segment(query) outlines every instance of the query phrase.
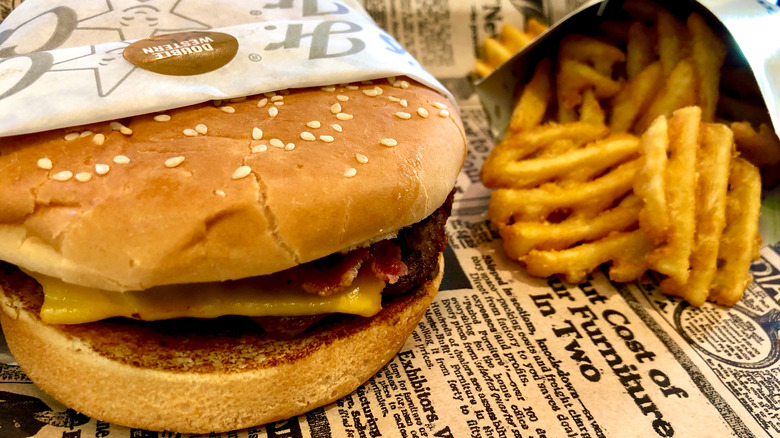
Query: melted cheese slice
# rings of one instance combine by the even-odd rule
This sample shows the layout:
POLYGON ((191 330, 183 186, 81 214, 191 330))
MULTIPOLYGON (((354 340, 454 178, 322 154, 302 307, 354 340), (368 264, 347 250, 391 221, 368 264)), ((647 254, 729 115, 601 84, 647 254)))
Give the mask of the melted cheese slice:
POLYGON ((108 291, 65 283, 58 279, 30 273, 42 286, 44 293, 44 301, 41 312, 41 320, 50 324, 77 324, 119 316, 148 321, 186 317, 213 318, 225 315, 258 316, 297 316, 330 313, 345 313, 367 316, 375 315, 381 308, 381 292, 386 284, 369 272, 360 274, 346 291, 323 297, 305 292, 290 278, 275 276, 259 277, 227 282, 161 286, 142 291, 122 292, 108 291))

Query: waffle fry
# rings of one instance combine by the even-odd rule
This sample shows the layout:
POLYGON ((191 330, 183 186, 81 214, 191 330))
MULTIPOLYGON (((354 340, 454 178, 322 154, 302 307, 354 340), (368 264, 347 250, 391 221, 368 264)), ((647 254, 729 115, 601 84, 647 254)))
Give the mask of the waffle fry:
POLYGON ((658 55, 664 69, 664 73, 668 75, 672 71, 679 61, 687 55, 688 50, 684 42, 688 39, 685 26, 679 21, 668 11, 662 9, 657 12, 656 21, 657 42, 658 48, 658 55))
POLYGON ((749 122, 733 122, 729 125, 733 132, 736 145, 742 156, 762 170, 769 169, 774 169, 780 162, 780 140, 767 124, 760 124, 758 132, 753 128, 749 122))
POLYGON ((729 190, 727 195, 726 218, 727 224, 723 232, 718 253, 718 260, 720 267, 716 272, 709 298, 710 300, 723 305, 733 305, 740 299, 744 290, 752 280, 749 268, 751 260, 757 258, 761 240, 757 228, 760 207, 761 187, 760 176, 756 168, 749 162, 740 158, 734 158, 731 163, 729 178, 729 190))
POLYGON ((699 128, 701 121, 701 110, 697 107, 688 107, 676 111, 668 122, 669 144, 669 159, 663 174, 667 206, 665 239, 648 257, 648 263, 651 268, 683 284, 687 282, 689 273, 689 260, 693 245, 695 230, 695 209, 696 201, 695 172, 690 171, 696 167, 697 150, 699 143, 699 128))
MULTIPOLYGON (((523 188, 538 186, 546 182, 564 180, 569 176, 585 169, 591 174, 597 174, 617 163, 623 162, 629 157, 636 155, 638 148, 638 142, 635 136, 618 134, 600 141, 590 143, 583 147, 569 150, 552 156, 535 157, 518 161, 501 159, 492 166, 488 166, 495 178, 490 179, 495 185, 504 187, 523 188)), ((576 179, 583 180, 590 175, 584 175, 576 179)))
POLYGON ((636 120, 645 110, 653 97, 663 85, 664 79, 661 62, 657 61, 648 65, 629 81, 615 97, 612 102, 611 118, 609 122, 610 128, 613 132, 630 132, 636 120))
POLYGON ((537 64, 532 78, 523 89, 517 104, 514 109, 509 124, 509 130, 515 132, 529 129, 540 124, 544 117, 550 103, 552 96, 552 80, 551 63, 548 59, 544 59, 537 64))
MULTIPOLYGON (((679 17, 646 0, 624 2, 624 10, 635 17, 636 21, 602 23, 599 27, 607 36, 566 35, 555 58, 538 63, 530 82, 524 85, 505 138, 497 145, 483 165, 481 176, 486 187, 493 188, 488 213, 503 239, 506 255, 523 263, 532 276, 562 275, 569 282, 579 282, 602 264, 609 264, 608 273, 612 281, 633 281, 650 269, 662 275, 661 290, 698 306, 708 300, 729 306, 737 302, 750 281, 749 267, 760 246, 757 224, 760 207, 761 179, 754 163, 770 176, 780 169, 780 141, 758 105, 731 95, 720 102, 721 74, 728 48, 699 14, 679 17), (759 130, 748 122, 712 123, 714 119, 750 113, 759 130)), ((728 75, 744 73, 729 67, 728 75)))
POLYGON ((714 121, 719 92, 720 70, 725 60, 727 49, 725 45, 709 27, 701 16, 697 14, 692 14, 688 17, 687 24, 688 32, 691 38, 691 53, 696 69, 698 84, 698 104, 702 109, 702 120, 706 122, 714 121))
POLYGON ((635 129, 638 132, 644 132, 655 118, 661 115, 670 116, 674 110, 697 104, 696 103, 696 72, 694 63, 690 58, 686 58, 679 61, 668 75, 661 89, 649 104, 643 115, 638 119, 635 129))
POLYGON ((582 282, 587 275, 603 263, 613 262, 609 272, 612 279, 623 282, 636 280, 647 270, 645 259, 647 252, 652 246, 652 241, 643 233, 639 229, 632 232, 612 234, 603 239, 591 243, 587 243, 561 251, 532 251, 524 259, 529 273, 536 276, 545 277, 555 274, 563 274, 567 281, 574 283, 582 282))
POLYGON ((654 61, 655 55, 653 51, 655 46, 654 33, 649 29, 641 21, 636 21, 630 24, 627 36, 626 49, 626 72, 628 79, 632 79, 640 72, 654 61))
POLYGON ((537 36, 546 30, 548 26, 533 17, 526 22, 524 31, 508 24, 503 25, 497 38, 488 37, 483 40, 479 58, 475 60, 474 70, 479 77, 486 76, 533 40, 537 36))
POLYGON ((632 189, 633 180, 641 165, 638 155, 639 139, 631 134, 615 134, 604 138, 607 127, 583 122, 562 125, 554 124, 540 126, 514 135, 497 146, 482 168, 482 178, 487 186, 499 188, 491 196, 489 215, 504 240, 504 249, 510 257, 524 261, 532 275, 544 275, 548 272, 565 274, 568 279, 580 279, 590 271, 586 268, 610 261, 619 272, 635 272, 625 266, 638 266, 635 256, 613 257, 615 243, 626 239, 615 234, 636 227, 637 217, 642 204, 639 198, 628 194, 632 189), (576 138, 589 138, 585 144, 574 144, 576 138), (580 253, 587 243, 586 259, 580 253))
POLYGON ((501 234, 505 242, 506 251, 508 256, 514 259, 520 259, 533 250, 541 251, 554 250, 561 250, 572 247, 579 242, 592 242, 607 236, 614 231, 628 229, 636 223, 637 216, 642 206, 642 201, 637 196, 628 195, 617 206, 592 217, 588 215, 571 215, 567 219, 557 223, 532 221, 528 222, 516 222, 504 228, 501 234))
POLYGON ((729 165, 734 147, 732 131, 726 126, 721 124, 704 124, 701 130, 702 137, 696 164, 696 172, 699 176, 696 188, 700 198, 696 203, 696 232, 694 244, 690 258, 690 272, 687 282, 681 283, 671 276, 661 282, 661 290, 666 293, 683 297, 692 305, 699 306, 705 302, 709 294, 710 286, 716 273, 718 252, 722 232, 725 225, 727 184, 729 172, 729 165))
POLYGON ((667 154, 669 141, 668 134, 668 125, 666 117, 658 117, 643 135, 640 144, 640 150, 643 160, 643 164, 634 181, 633 190, 644 202, 646 206, 638 215, 639 224, 647 235, 660 242, 666 234, 669 223, 669 215, 667 211, 665 172, 668 160, 667 154))

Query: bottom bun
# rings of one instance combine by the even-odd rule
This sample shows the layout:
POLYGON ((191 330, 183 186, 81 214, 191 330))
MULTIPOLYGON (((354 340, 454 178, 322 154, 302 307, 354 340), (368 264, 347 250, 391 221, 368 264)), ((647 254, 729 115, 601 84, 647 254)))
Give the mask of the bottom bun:
POLYGON ((67 406, 97 419, 134 428, 192 433, 218 432, 244 428, 288 418, 334 401, 352 392, 393 358, 424 314, 437 292, 443 272, 443 260, 440 255, 437 276, 412 292, 391 298, 380 313, 370 318, 333 315, 323 320, 306 333, 291 340, 272 340, 247 318, 224 317, 209 321, 181 320, 147 323, 118 319, 69 326, 44 324, 39 317, 42 295, 36 282, 9 265, 0 266, 0 286, 2 290, 0 320, 10 350, 28 377, 44 391, 67 406))

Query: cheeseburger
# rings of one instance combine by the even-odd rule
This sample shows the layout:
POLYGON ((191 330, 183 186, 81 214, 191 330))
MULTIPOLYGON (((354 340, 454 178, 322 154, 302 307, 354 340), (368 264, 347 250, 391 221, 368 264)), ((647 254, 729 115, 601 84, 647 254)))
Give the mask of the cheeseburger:
POLYGON ((441 255, 446 243, 444 225, 449 213, 454 182, 466 155, 465 135, 456 109, 440 94, 407 78, 389 79, 284 91, 219 102, 212 102, 116 121, 0 139, 0 321, 10 349, 20 366, 40 388, 69 407, 100 420, 136 428, 194 433, 237 429, 291 417, 336 400, 357 388, 394 356, 419 321, 435 294, 443 272, 441 255))

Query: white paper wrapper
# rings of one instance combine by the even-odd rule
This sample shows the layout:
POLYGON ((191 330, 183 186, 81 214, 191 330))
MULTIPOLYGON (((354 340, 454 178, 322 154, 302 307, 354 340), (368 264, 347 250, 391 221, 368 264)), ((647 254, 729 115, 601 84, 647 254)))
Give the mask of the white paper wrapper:
MULTIPOLYGON (((377 26, 355 0, 322 1, 314 0, 253 3, 231 0, 159 1, 152 4, 133 2, 68 1, 27 0, 0 24, 0 137, 107 120, 168 109, 215 99, 223 99, 288 88, 334 84, 401 75, 407 75, 449 96, 448 91, 388 34, 377 26), (153 58, 155 50, 160 59, 176 58, 180 68, 209 58, 206 53, 229 60, 221 68, 193 75, 176 75, 155 73, 130 62, 122 56, 132 42, 162 35, 198 31, 199 44, 142 42, 148 53, 147 67, 158 63, 153 58), (218 45, 207 39, 226 33, 229 43, 218 45)), ((193 41, 185 34, 178 41, 193 41)))

